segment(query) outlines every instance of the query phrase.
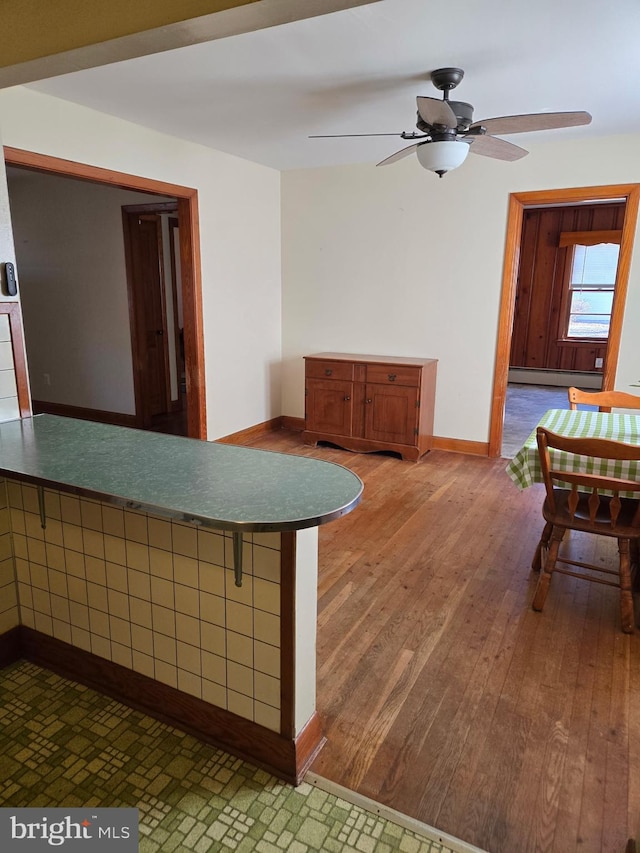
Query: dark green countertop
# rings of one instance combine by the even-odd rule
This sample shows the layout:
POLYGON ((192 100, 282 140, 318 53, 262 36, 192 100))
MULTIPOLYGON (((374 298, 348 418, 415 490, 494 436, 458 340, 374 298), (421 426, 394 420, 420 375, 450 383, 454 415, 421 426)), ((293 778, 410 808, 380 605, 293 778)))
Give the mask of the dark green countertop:
POLYGON ((172 517, 235 531, 276 531, 302 529, 319 525, 348 513, 360 502, 363 486, 362 481, 348 469, 336 464, 305 457, 252 449, 49 415, 37 415, 31 418, 0 423, 0 472, 6 476, 172 517))

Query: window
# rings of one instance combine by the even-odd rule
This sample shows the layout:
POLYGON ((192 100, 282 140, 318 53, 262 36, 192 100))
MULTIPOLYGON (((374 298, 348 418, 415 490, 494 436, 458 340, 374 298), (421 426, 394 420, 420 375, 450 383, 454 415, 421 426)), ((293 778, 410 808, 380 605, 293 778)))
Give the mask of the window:
POLYGON ((619 251, 619 237, 616 232, 608 232, 605 236, 608 242, 594 242, 597 232, 593 232, 593 237, 589 239, 589 231, 585 234, 575 233, 575 241, 569 239, 572 235, 566 233, 562 235, 560 245, 566 245, 569 249, 569 271, 567 291, 565 295, 565 309, 564 340, 582 339, 593 340, 604 340, 608 338, 614 294, 619 251))

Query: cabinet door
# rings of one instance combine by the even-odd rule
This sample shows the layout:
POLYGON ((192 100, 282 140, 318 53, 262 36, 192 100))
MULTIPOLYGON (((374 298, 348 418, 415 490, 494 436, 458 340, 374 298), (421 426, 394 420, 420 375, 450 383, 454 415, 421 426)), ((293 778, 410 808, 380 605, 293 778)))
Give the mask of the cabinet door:
POLYGON ((352 416, 352 399, 353 383, 348 381, 307 379, 306 386, 306 403, 305 426, 306 430, 334 435, 351 436, 352 416))
POLYGON ((418 410, 418 388, 412 387, 371 384, 367 384, 365 403, 365 435, 367 439, 383 442, 410 445, 415 445, 417 438, 418 410))

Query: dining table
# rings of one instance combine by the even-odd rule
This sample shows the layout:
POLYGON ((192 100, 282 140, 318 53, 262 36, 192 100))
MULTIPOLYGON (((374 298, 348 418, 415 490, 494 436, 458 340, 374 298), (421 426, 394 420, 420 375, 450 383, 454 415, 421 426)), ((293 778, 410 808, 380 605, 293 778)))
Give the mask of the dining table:
MULTIPOLYGON (((543 481, 536 436, 537 427, 541 426, 556 434, 572 437, 605 439, 640 446, 640 415, 621 412, 603 413, 591 410, 549 409, 542 417, 514 458, 509 461, 505 472, 520 490, 543 481)), ((605 476, 622 476, 631 480, 640 480, 640 463, 636 460, 608 460, 561 451, 552 450, 553 468, 561 471, 585 473, 595 473, 605 476)))

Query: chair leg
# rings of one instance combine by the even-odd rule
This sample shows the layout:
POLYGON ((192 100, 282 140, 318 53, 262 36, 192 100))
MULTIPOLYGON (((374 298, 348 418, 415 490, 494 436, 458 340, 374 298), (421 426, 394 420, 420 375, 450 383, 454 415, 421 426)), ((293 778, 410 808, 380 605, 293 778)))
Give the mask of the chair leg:
POLYGON ((548 592, 552 574, 555 568, 556 561, 558 556, 559 548, 565 532, 563 527, 552 527, 551 536, 547 558, 544 564, 538 583, 532 606, 535 611, 542 611, 548 592))
POLYGON ((540 540, 538 544, 532 561, 531 568, 536 571, 540 571, 542 564, 542 552, 547 549, 553 526, 550 522, 546 522, 540 540))
POLYGON ((620 601, 622 630, 626 633, 633 633, 635 626, 634 608, 631 584, 630 557, 630 545, 628 539, 618 539, 618 544, 620 559, 620 565, 619 569, 620 577, 620 601))

